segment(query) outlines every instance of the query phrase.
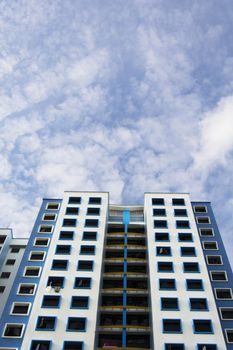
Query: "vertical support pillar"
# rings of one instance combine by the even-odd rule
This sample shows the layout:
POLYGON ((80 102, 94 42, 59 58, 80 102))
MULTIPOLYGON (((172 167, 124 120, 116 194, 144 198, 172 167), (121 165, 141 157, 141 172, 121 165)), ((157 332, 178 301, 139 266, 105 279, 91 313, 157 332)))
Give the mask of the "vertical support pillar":
POLYGON ((123 327, 122 332, 122 347, 126 347, 127 345, 126 333, 127 317, 126 307, 127 305, 127 257, 127 237, 128 225, 130 221, 130 211, 127 209, 126 208, 123 212, 124 233, 124 272, 123 283, 124 287, 123 298, 123 306, 122 323, 123 327))

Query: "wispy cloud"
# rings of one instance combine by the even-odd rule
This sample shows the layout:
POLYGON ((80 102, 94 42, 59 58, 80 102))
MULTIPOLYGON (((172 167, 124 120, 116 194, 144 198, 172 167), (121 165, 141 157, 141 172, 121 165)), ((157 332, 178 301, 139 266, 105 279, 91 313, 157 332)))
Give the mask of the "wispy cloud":
POLYGON ((199 1, 192 4, 178 1, 167 2, 161 1, 63 1, 23 1, 2 1, 0 5, 0 113, 1 124, 0 145, 1 150, 0 163, 1 188, 0 217, 2 226, 12 226, 16 235, 29 235, 42 196, 60 196, 63 190, 110 190, 111 202, 142 203, 144 191, 189 191, 193 199, 212 200, 226 242, 230 242, 229 235, 233 228, 231 220, 232 201, 233 141, 232 129, 233 87, 231 78, 233 70, 232 21, 227 0, 221 2, 199 1))

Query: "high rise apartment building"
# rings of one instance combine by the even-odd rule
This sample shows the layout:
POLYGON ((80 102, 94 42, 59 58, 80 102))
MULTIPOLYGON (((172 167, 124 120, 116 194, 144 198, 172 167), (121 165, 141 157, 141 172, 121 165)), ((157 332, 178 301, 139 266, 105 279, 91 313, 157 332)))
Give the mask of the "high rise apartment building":
POLYGON ((180 193, 145 193, 143 205, 128 206, 120 205, 110 205, 108 192, 65 192, 62 199, 44 199, 31 234, 28 240, 13 239, 9 230, 0 230, 0 350, 91 350, 118 349, 137 350, 141 349, 162 350, 216 350, 233 349, 233 316, 232 273, 215 219, 209 202, 191 202, 188 194, 180 193))

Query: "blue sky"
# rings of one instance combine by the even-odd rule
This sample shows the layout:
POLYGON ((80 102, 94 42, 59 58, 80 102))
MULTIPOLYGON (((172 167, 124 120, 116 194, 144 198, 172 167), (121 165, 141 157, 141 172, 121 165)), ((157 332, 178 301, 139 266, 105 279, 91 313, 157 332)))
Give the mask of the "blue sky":
POLYGON ((138 0, 60 1, 30 0, 4 1, 0 2, 0 148, 0 221, 2 227, 12 227, 16 236, 28 236, 43 197, 59 197, 64 190, 101 190, 110 191, 111 203, 142 203, 144 191, 167 191, 190 192, 192 200, 211 200, 230 258, 233 263, 232 247, 233 164, 233 4, 231 0, 200 0, 192 1, 178 0, 138 0))

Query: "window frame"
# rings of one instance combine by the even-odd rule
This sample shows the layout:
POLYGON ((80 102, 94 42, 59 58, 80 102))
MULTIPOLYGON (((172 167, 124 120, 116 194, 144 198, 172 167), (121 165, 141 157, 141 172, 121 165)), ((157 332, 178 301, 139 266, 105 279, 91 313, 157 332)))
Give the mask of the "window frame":
POLYGON ((206 205, 194 205, 194 212, 197 213, 207 213, 208 212, 207 207, 206 205), (205 211, 197 211, 196 208, 197 208, 200 207, 205 208, 205 211))
POLYGON ((188 220, 176 220, 176 229, 180 230, 181 228, 181 230, 184 229, 184 230, 189 229, 191 228, 190 223, 190 221, 188 220), (187 223, 187 226, 183 226, 182 227, 181 222, 186 223, 187 223))
POLYGON ((223 321, 232 321, 233 319, 233 315, 232 318, 223 318, 222 311, 224 309, 231 309, 233 314, 233 307, 225 306, 221 306, 220 308, 219 306, 219 311, 220 319, 223 321))
POLYGON ((63 215, 72 216, 78 216, 80 213, 80 207, 74 207, 68 206, 67 208, 66 206, 65 214, 63 215), (71 209, 77 210, 76 211, 76 213, 71 213, 67 212, 71 209))
POLYGON ((158 281, 158 288, 159 290, 168 291, 175 291, 177 290, 176 285, 176 279, 174 278, 159 278, 158 281), (165 282, 164 281, 166 280, 169 281, 173 281, 174 283, 174 288, 161 288, 161 281, 165 282))
POLYGON ((46 205, 46 210, 55 210, 59 210, 60 206, 60 203, 54 202, 48 202, 46 205), (57 205, 57 208, 56 209, 54 208, 50 209, 49 207, 48 209, 49 205, 57 205))
POLYGON ((46 238, 40 237, 35 237, 33 244, 33 247, 48 247, 50 242, 50 238, 44 237, 46 238), (47 245, 36 245, 37 240, 47 240, 47 245))
POLYGON ((183 273, 200 273, 200 267, 199 263, 195 261, 196 262, 191 261, 193 262, 190 262, 186 261, 188 262, 183 262, 183 273), (188 264, 194 264, 192 265, 196 264, 194 265, 197 266, 197 270, 193 271, 186 271, 185 269, 185 265, 186 265, 188 264))
POLYGON ((54 255, 71 255, 72 250, 72 246, 69 244, 56 244, 55 248, 55 252, 54 255), (69 250, 69 252, 65 252, 61 253, 63 252, 58 252, 58 249, 60 249, 60 247, 69 247, 69 249, 67 251, 69 250))
POLYGON ((88 205, 101 205, 102 203, 102 199, 104 198, 101 197, 89 197, 88 201, 88 205), (97 199, 98 198, 99 201, 96 203, 94 202, 93 204, 92 200, 95 199, 97 199))
POLYGON ((96 254, 96 245, 89 245, 81 244, 80 246, 79 255, 95 256, 96 254), (93 247, 93 252, 82 252, 82 248, 85 247, 93 247))
POLYGON ((182 320, 177 318, 176 319, 164 318, 166 319, 162 319, 162 333, 165 334, 181 334, 183 333, 182 326, 182 320), (164 321, 179 321, 180 327, 180 331, 165 331, 164 328, 164 321))
POLYGON ((152 212, 153 217, 165 217, 167 216, 166 209, 164 208, 154 208, 153 207, 152 212), (159 213, 160 210, 162 213, 159 213))
POLYGON ((77 267, 77 271, 93 272, 94 268, 94 260, 78 260, 77 267), (90 269, 84 269, 79 267, 80 262, 81 263, 85 263, 83 262, 87 263, 91 263, 92 264, 92 268, 90 269))
POLYGON ((62 225, 62 227, 77 227, 78 221, 77 219, 71 218, 63 218, 62 225), (70 225, 65 224, 65 222, 69 222, 67 221, 71 220, 75 223, 73 224, 68 224, 70 225))
POLYGON ((85 342, 81 341, 67 340, 63 342, 63 346, 62 350, 65 350, 65 347, 66 343, 74 343, 75 344, 80 343, 81 347, 81 349, 79 350, 83 350, 84 343, 85 342))
POLYGON ((193 242, 194 241, 193 236, 194 235, 190 232, 191 233, 187 232, 178 232, 178 242, 187 243, 193 242), (184 240, 180 239, 180 235, 184 234, 182 235, 189 235, 187 234, 191 235, 191 239, 189 240, 184 240))
POLYGON ((44 251, 31 251, 29 252, 28 261, 36 262, 34 261, 38 262, 42 262, 44 261, 46 256, 46 252, 44 251), (35 259, 31 259, 31 257, 33 254, 37 255, 41 254, 43 255, 43 259, 40 260, 39 258, 39 260, 35 259))
POLYGON ((88 289, 88 290, 92 288, 92 278, 90 277, 86 277, 87 276, 83 277, 75 277, 74 282, 73 289, 79 289, 84 290, 88 289), (76 282, 78 279, 82 279, 89 280, 89 282, 90 282, 88 287, 78 287, 76 286, 76 282))
POLYGON ((186 247, 181 246, 180 249, 180 256, 183 257, 196 257, 197 255, 196 251, 196 247, 194 246, 184 246, 186 247), (187 250, 189 249, 193 249, 194 253, 195 254, 183 254, 183 251, 181 250, 187 250))
POLYGON ((89 296, 79 295, 80 296, 74 295, 71 297, 70 308, 71 309, 85 310, 89 309, 89 304, 90 300, 89 296), (86 298, 87 300, 87 306, 85 307, 78 307, 72 306, 73 300, 76 298, 86 298))
POLYGON ((7 324, 6 322, 3 329, 2 338, 13 339, 18 339, 22 338, 22 337, 24 333, 25 328, 25 324, 23 323, 18 323, 10 322, 12 323, 7 322, 7 324), (8 325, 22 326, 21 331, 21 332, 20 336, 5 336, 4 334, 7 328, 7 326, 10 326, 8 325))
POLYGON ((171 256, 172 256, 172 251, 171 246, 156 246, 156 256, 162 257, 171 256), (160 250, 162 249, 168 249, 169 251, 169 253, 168 254, 164 254, 164 255, 159 253, 159 249, 160 250))
POLYGON ((209 310, 208 302, 207 298, 203 297, 191 297, 193 298, 189 298, 189 307, 190 311, 201 312, 208 312, 209 310), (206 308, 202 309, 194 308, 192 306, 192 301, 198 301, 200 300, 205 301, 206 308))
POLYGON ((214 334, 213 325, 212 320, 210 319, 194 319, 192 320, 193 328, 193 334, 214 334), (204 321, 208 321, 210 322, 211 330, 210 332, 204 332, 196 331, 195 328, 195 321, 197 321, 201 323, 204 321))
POLYGON ((174 266, 173 261, 157 261, 157 272, 160 273, 174 273, 174 266), (160 264, 171 264, 171 270, 160 270, 159 265, 160 264))
POLYGON ((224 288, 214 288, 215 299, 218 300, 231 300, 233 299, 233 295, 232 288, 228 288, 222 287, 224 288), (220 298, 217 296, 217 292, 220 290, 226 290, 230 291, 231 298, 220 298))
POLYGON ((223 262, 222 255, 206 255, 206 264, 210 266, 222 266, 223 264, 223 262), (208 258, 210 258, 211 257, 216 257, 220 258, 220 262, 222 263, 219 264, 215 264, 217 263, 213 264, 209 263, 208 258))
POLYGON ((44 213, 42 217, 42 221, 48 222, 52 222, 56 221, 57 217, 57 214, 55 213, 44 213), (54 219, 48 219, 44 218, 48 215, 54 215, 54 219))
POLYGON ((50 225, 43 224, 39 225, 37 234, 38 233, 39 234, 52 234, 54 230, 54 225, 50 225), (49 231, 44 232, 40 230, 44 227, 48 227, 52 229, 49 231))
POLYGON ((51 268, 50 270, 53 271, 67 271, 69 267, 69 260, 65 259, 52 259, 51 268), (54 268, 53 265, 54 262, 58 262, 56 261, 65 261, 66 263, 66 268, 54 268))
POLYGON ((199 225, 210 225, 211 223, 210 217, 208 216, 203 216, 205 215, 201 216, 196 216, 196 223, 199 225), (209 219, 207 221, 209 222, 199 222, 199 219, 204 219, 202 218, 207 219, 209 219))
POLYGON ((211 226, 210 228, 201 228, 197 229, 199 230, 199 233, 200 237, 214 237, 215 235, 214 230, 211 226), (204 234, 203 236, 203 231, 207 231, 211 232, 210 236, 208 233, 208 235, 204 234))
POLYGON ((79 197, 73 196, 69 196, 68 200, 68 204, 76 205, 80 205, 82 201, 82 197, 78 196, 79 197), (75 199, 78 199, 78 201, 73 200, 75 199))
POLYGON ((187 278, 185 281, 186 287, 186 291, 204 291, 204 287, 203 280, 201 279, 195 279, 187 278), (198 282, 196 281, 200 282, 201 286, 201 288, 199 289, 192 289, 188 288, 188 282, 190 281, 194 281, 198 282))
POLYGON ((32 304, 29 302, 18 302, 15 301, 13 302, 12 303, 10 311, 10 315, 15 316, 28 316, 30 313, 32 304), (17 304, 22 305, 28 305, 28 308, 27 313, 13 313, 13 310, 14 308, 17 304))
POLYGON ((74 237, 75 233, 76 232, 72 231, 61 230, 59 233, 59 237, 58 239, 62 241, 67 241, 65 240, 70 241, 74 240, 74 237), (66 238, 68 237, 64 238, 60 238, 62 237, 60 236, 66 232, 66 233, 70 233, 72 237, 73 238, 66 238))
POLYGON ((44 332, 50 331, 48 332, 52 331, 55 331, 56 329, 57 322, 57 318, 56 316, 52 316, 38 315, 37 317, 35 331, 43 331, 41 332, 46 331, 44 332), (46 319, 54 319, 54 324, 53 328, 38 328, 39 319, 41 318, 46 319))
MULTIPOLYGON (((33 344, 33 342, 43 342, 47 343, 48 347, 49 345, 48 350, 52 349, 51 348, 52 341, 51 340, 37 339, 32 339, 31 341, 30 350, 32 350, 34 345, 36 345, 36 344, 33 344)), ((38 345, 39 345, 38 343, 37 346, 38 345)))
POLYGON ((227 335, 228 331, 232 332, 233 335, 233 328, 225 328, 224 331, 225 331, 225 335, 227 343, 228 344, 233 344, 233 340, 231 341, 229 341, 228 334, 227 335))
POLYGON ((160 300, 160 310, 163 311, 178 311, 180 310, 179 303, 179 298, 175 297, 161 297, 160 300), (177 307, 175 308, 164 307, 163 304, 164 301, 168 300, 171 299, 176 300, 177 304, 177 307))
POLYGON ((97 241, 97 237, 98 233, 95 231, 83 231, 82 237, 82 241, 97 241), (84 234, 95 234, 95 239, 90 239, 84 238, 84 234))
POLYGON ((203 250, 211 250, 212 252, 212 250, 216 251, 219 250, 218 242, 216 241, 202 241, 202 244, 203 250), (217 248, 215 249, 205 248, 205 244, 207 243, 208 244, 212 243, 211 244, 215 243, 217 248))
POLYGON ((42 309, 59 309, 61 305, 61 301, 62 299, 60 295, 48 295, 44 294, 42 299, 41 306, 42 309), (54 306, 43 306, 44 301, 47 297, 49 299, 56 298, 58 299, 58 305, 54 306))
POLYGON ((170 242, 170 236, 169 232, 155 232, 155 238, 154 236, 155 242, 170 242), (165 239, 160 240, 162 239, 157 239, 156 236, 157 234, 160 235, 158 234, 163 235, 167 235, 168 237, 168 239, 166 239, 164 240, 165 239))
POLYGON ((15 294, 19 295, 28 296, 35 295, 36 287, 37 289, 37 284, 35 283, 19 283, 17 290, 17 293, 15 294), (19 293, 21 287, 26 285, 29 286, 33 286, 33 293, 19 293))
POLYGON ((41 274, 41 270, 42 270, 41 266, 34 266, 30 265, 32 266, 25 266, 23 272, 23 277, 26 278, 39 278, 41 274), (26 273, 27 269, 31 269, 36 270, 37 268, 39 272, 37 276, 35 275, 27 276, 26 273))
POLYGON ((66 331, 69 332, 86 332, 87 330, 87 318, 85 317, 79 317, 71 316, 67 318, 66 327, 66 331), (68 327, 69 325, 69 321, 72 319, 80 319, 85 320, 84 323, 84 329, 80 330, 70 329, 68 327))
POLYGON ((210 280, 213 282, 227 282, 229 281, 228 277, 227 272, 226 270, 211 270, 210 272, 209 270, 210 276, 210 280), (226 278, 227 279, 218 280, 214 280, 213 277, 213 273, 224 273, 226 278))

